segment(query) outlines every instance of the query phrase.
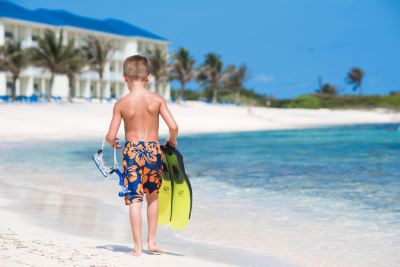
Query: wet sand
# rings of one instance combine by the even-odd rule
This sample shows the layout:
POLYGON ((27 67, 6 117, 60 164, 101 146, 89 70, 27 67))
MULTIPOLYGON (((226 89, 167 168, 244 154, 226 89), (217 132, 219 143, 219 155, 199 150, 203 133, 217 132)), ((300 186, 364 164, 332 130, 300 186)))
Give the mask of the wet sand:
MULTIPOLYGON (((56 266, 60 265, 77 266, 94 265, 119 266, 132 263, 156 265, 161 264, 168 266, 185 266, 189 264, 195 266, 223 266, 228 265, 251 266, 293 266, 277 258, 257 255, 235 249, 183 240, 174 236, 174 231, 164 228, 159 228, 158 236, 159 244, 163 250, 162 255, 152 255, 145 250, 142 258, 134 258, 124 253, 132 250, 129 220, 128 221, 127 208, 103 203, 94 198, 67 195, 58 193, 18 187, 0 182, 0 201, 2 222, 0 228, 0 244, 2 251, 0 262, 6 266, 16 266, 34 263, 35 266, 56 266)), ((146 237, 146 228, 144 219, 143 236, 146 237)))

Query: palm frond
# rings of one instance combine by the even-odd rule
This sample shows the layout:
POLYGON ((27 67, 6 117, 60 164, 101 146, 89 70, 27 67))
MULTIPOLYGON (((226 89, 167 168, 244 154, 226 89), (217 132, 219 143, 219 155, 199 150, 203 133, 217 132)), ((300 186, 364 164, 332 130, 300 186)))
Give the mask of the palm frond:
POLYGON ((156 46, 154 50, 147 49, 146 54, 149 59, 151 72, 155 79, 156 86, 156 90, 159 90, 158 86, 162 83, 168 81, 169 77, 169 75, 171 72, 171 67, 168 63, 168 56, 166 52, 162 49, 160 47, 156 46))

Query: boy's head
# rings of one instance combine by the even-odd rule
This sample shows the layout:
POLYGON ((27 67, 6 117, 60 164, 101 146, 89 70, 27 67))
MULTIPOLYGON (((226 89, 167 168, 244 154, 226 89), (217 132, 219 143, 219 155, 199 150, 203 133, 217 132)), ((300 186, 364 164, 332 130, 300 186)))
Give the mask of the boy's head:
POLYGON ((123 66, 123 75, 126 82, 138 81, 147 82, 150 80, 150 66, 149 61, 146 57, 139 55, 135 55, 129 57, 125 59, 123 66))

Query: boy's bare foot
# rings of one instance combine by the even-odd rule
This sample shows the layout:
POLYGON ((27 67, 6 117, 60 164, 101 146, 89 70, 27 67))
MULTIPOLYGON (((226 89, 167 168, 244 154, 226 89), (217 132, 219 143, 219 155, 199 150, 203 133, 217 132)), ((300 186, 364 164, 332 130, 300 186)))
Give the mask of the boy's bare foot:
POLYGON ((141 256, 142 252, 141 250, 135 251, 137 250, 133 250, 129 252, 127 252, 128 255, 135 256, 136 257, 141 256))
POLYGON ((161 249, 154 245, 149 245, 148 248, 149 251, 155 253, 161 253, 161 249))

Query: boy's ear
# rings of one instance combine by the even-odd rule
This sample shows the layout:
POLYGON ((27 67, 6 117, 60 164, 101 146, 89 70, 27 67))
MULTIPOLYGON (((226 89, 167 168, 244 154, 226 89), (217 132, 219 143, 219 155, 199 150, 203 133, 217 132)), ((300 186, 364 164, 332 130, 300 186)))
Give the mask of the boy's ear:
POLYGON ((147 78, 147 82, 150 82, 152 75, 150 73, 147 78))
POLYGON ((128 82, 128 80, 124 74, 122 77, 125 82, 128 82))

